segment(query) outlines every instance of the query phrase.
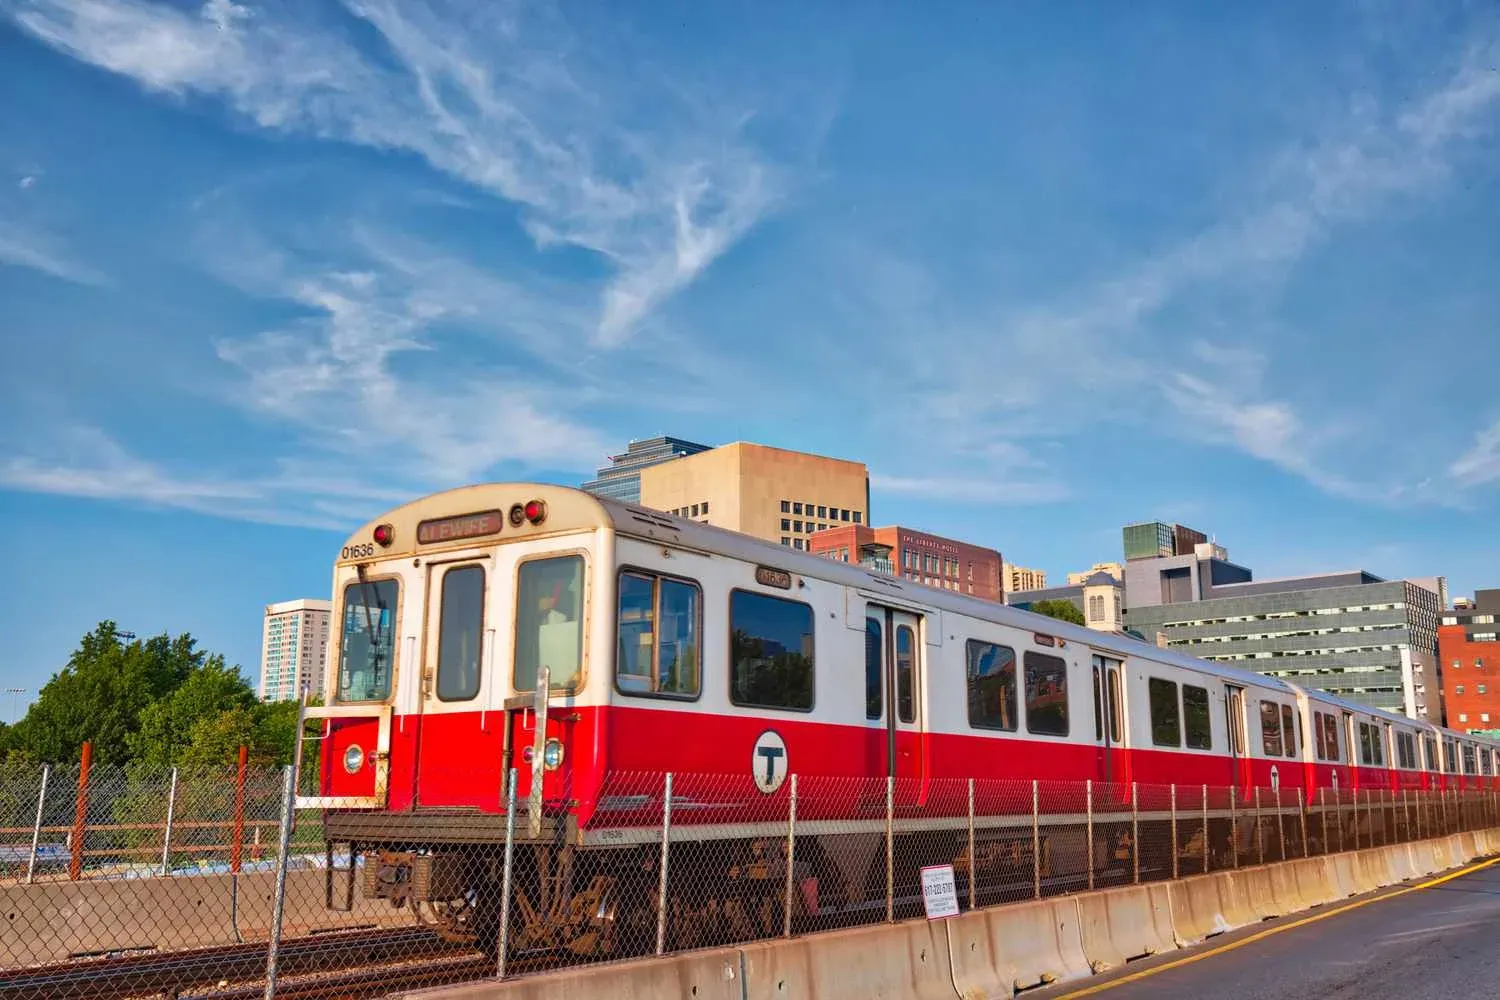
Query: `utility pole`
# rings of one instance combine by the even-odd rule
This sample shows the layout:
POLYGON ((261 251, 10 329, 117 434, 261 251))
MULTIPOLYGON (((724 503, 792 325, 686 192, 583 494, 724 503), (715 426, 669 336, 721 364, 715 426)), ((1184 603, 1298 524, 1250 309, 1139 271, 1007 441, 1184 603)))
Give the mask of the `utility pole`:
POLYGON ((19 696, 29 693, 28 689, 11 687, 4 689, 4 693, 12 696, 12 717, 10 721, 13 723, 19 720, 20 716, 19 709, 19 696))

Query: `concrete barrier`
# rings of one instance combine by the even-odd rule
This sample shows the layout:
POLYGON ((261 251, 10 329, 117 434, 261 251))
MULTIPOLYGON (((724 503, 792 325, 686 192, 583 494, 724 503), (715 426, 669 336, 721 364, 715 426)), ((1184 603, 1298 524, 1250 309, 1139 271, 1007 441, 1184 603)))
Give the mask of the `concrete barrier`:
POLYGON ((1296 883, 1298 901, 1302 910, 1328 904, 1342 897, 1334 878, 1332 865, 1329 858, 1319 857, 1290 862, 1289 868, 1296 883))
MULTIPOLYGON (((487 1000, 494 997, 515 1000, 658 1000, 671 997, 686 1000, 743 1000, 745 985, 742 978, 742 953, 737 949, 721 949, 597 966, 575 968, 543 975, 393 993, 386 996, 403 998, 440 997, 446 1000, 487 1000)), ((816 995, 804 992, 787 992, 784 997, 803 997, 816 995)), ((822 995, 832 997, 846 995, 836 991, 822 995)))
POLYGON ((1358 895, 1362 891, 1356 870, 1355 861, 1352 853, 1346 852, 1328 856, 1332 866, 1331 871, 1334 884, 1343 897, 1358 895))
MULTIPOLYGON (((742 947, 744 1000, 789 1000, 793 998, 834 998, 855 997, 888 1000, 954 1000, 955 990, 947 930, 943 922, 919 920, 897 924, 837 932, 742 947)), ((595 995, 612 999, 620 994, 612 992, 595 995)), ((680 993, 664 993, 659 996, 688 996, 680 993)))
POLYGON ((1176 945, 1171 919, 1171 904, 1168 887, 1162 883, 1097 891, 1077 897, 1083 952, 1095 972, 1124 965, 1129 960, 1175 949, 1176 945))
POLYGON ((963 1000, 993 1000, 1010 997, 1021 990, 1088 977, 1092 970, 1083 950, 1077 898, 1068 897, 1035 901, 970 912, 946 922, 954 987, 963 1000))
POLYGON ((1388 856, 1384 854, 1382 848, 1367 848, 1356 852, 1353 858, 1357 882, 1362 892, 1369 892, 1392 884, 1397 880, 1390 868, 1388 856))

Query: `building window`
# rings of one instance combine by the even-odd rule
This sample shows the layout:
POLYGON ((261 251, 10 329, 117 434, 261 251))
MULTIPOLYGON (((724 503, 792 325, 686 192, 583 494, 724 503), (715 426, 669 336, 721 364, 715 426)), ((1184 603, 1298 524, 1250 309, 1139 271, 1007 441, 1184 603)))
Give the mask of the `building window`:
POLYGON ((793 520, 792 525, 793 525, 792 530, 797 533, 801 533, 803 529, 803 522, 799 519, 797 520, 793 520))
POLYGON ((1153 743, 1158 746, 1181 747, 1181 727, 1177 683, 1155 677, 1148 679, 1148 689, 1153 743))
POLYGON ((817 509, 817 518, 827 518, 827 509, 826 505, 819 505, 817 509))
POLYGON ((786 536, 782 536, 780 540, 782 545, 785 546, 790 547, 792 539, 786 536))
POLYGON ((1028 732, 1043 735, 1067 736, 1069 732, 1067 700, 1067 677, 1065 661, 1057 657, 1027 650, 1024 657, 1024 665, 1028 732))
POLYGON ((1459 720, 1461 723, 1465 723, 1468 721, 1468 717, 1466 713, 1459 713, 1459 720))
POLYGON ((695 698, 699 693, 701 649, 699 622, 700 591, 696 583, 636 572, 620 573, 616 683, 621 693, 695 698))
POLYGON ((1017 703, 1015 654, 1012 648, 970 639, 967 644, 968 678, 968 713, 970 727, 1014 732, 1017 728, 1017 703))
POLYGON ((789 513, 791 506, 790 501, 786 500, 780 500, 780 509, 782 513, 789 513))
POLYGON ((803 506, 801 502, 794 502, 792 505, 793 510, 791 511, 795 514, 801 515, 803 512, 803 506))
POLYGON ((793 547, 797 550, 804 550, 804 544, 803 539, 799 538, 793 538, 793 547))
POLYGON ((709 515, 709 502, 705 501, 701 504, 702 508, 702 515, 709 515))
POLYGON ((1477 694, 1483 695, 1487 693, 1487 685, 1483 684, 1477 684, 1477 694))
POLYGON ((849 522, 851 519, 851 511, 847 509, 840 510, 841 518, 839 519, 845 522, 849 522))
POLYGON ((782 518, 780 521, 780 530, 784 532, 789 532, 791 529, 791 520, 787 518, 782 518))
POLYGON ((814 616, 810 604, 735 589, 730 593, 730 638, 731 701, 740 706, 803 711, 813 708, 814 672, 814 616))
POLYGON ((862 523, 862 515, 860 511, 853 511, 853 523, 858 524, 862 523))
POLYGON ((1465 692, 1465 685, 1457 685, 1455 688, 1455 695, 1463 695, 1465 692))

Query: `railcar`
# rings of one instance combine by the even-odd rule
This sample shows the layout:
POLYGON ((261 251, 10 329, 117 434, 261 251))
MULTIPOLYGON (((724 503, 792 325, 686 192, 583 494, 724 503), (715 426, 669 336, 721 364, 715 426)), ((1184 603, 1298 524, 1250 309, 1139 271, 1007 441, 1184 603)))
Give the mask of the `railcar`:
POLYGON ((1085 827, 1135 811, 1162 823, 1164 788, 1200 786, 1214 850, 1232 850, 1265 800, 1283 809, 1296 787, 1309 805, 1322 788, 1395 788, 1494 773, 1489 743, 1305 690, 1287 682, 757 540, 698 522, 552 485, 501 483, 463 487, 415 500, 361 527, 340 550, 333 569, 334 621, 325 678, 326 704, 303 709, 319 726, 319 790, 298 805, 322 809, 327 840, 363 857, 362 892, 403 905, 452 936, 493 943, 501 895, 501 845, 514 843, 512 945, 590 953, 631 950, 655 928, 660 828, 669 821, 677 872, 666 901, 674 944, 685 944, 731 909, 745 933, 780 929, 788 819, 795 795, 798 917, 858 909, 888 877, 885 845, 893 837, 902 885, 918 884, 921 865, 952 862, 965 880, 1021 863, 1062 879, 1106 869, 1127 857, 1131 824, 1113 823, 1106 836, 1086 836, 1085 827), (1033 858, 1032 803, 1047 816, 1045 856, 1033 858))

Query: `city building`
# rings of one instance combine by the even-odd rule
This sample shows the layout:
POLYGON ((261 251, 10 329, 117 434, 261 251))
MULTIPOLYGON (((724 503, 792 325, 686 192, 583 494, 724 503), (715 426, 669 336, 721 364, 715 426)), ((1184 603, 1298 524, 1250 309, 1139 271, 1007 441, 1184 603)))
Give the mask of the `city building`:
POLYGON ((710 446, 666 436, 660 436, 648 439, 629 441, 626 453, 610 456, 610 465, 598 469, 596 478, 583 484, 580 488, 594 494, 632 503, 639 503, 641 499, 640 473, 645 468, 709 450, 710 446))
POLYGON ((1001 581, 1002 555, 996 550, 898 526, 842 525, 817 532, 807 541, 811 552, 841 561, 858 563, 874 571, 897 575, 912 581, 998 602, 1003 600, 1001 581))
POLYGON ((1162 604, 1172 604, 1206 599, 1216 587, 1249 582, 1253 576, 1249 569, 1229 561, 1227 550, 1215 543, 1197 543, 1188 553, 1128 559, 1123 568, 1123 582, 1127 607, 1133 609, 1162 604))
POLYGON ((1094 563, 1088 570, 1081 572, 1075 572, 1067 574, 1067 582, 1069 586, 1083 585, 1088 579, 1101 572, 1122 583, 1124 578, 1124 566, 1117 562, 1094 563))
POLYGON ((1168 556, 1192 555, 1196 545, 1209 541, 1204 533, 1179 525, 1154 521, 1126 525, 1122 530, 1124 555, 1127 562, 1132 560, 1168 556))
POLYGON ((1438 632, 1438 660, 1442 667, 1444 700, 1448 725, 1456 730, 1500 735, 1500 643, 1497 639, 1497 620, 1500 616, 1500 589, 1477 590, 1473 599, 1455 601, 1454 608, 1443 612, 1438 632))
POLYGON ((805 551, 813 534, 840 525, 869 525, 869 475, 865 464, 743 442, 737 442, 641 469, 640 476, 641 502, 644 506, 713 524, 805 551))
POLYGON ((1007 564, 1004 569, 1004 579, 1006 593, 1041 589, 1046 587, 1046 576, 1045 571, 1018 566, 1011 564, 1007 564))
POLYGON ((1062 600, 1072 603, 1082 614, 1088 628, 1117 634, 1124 632, 1124 588, 1120 580, 1101 570, 1076 583, 1061 587, 1033 589, 1006 594, 1006 604, 1028 611, 1035 604, 1043 601, 1062 600))
POLYGON ((327 600, 303 599, 265 605, 259 688, 259 698, 266 702, 294 700, 300 697, 304 682, 310 694, 322 694, 332 602, 327 600))
POLYGON ((1250 574, 1210 552, 1185 568, 1176 556, 1126 564, 1125 626, 1151 642, 1335 694, 1349 700, 1441 723, 1443 716, 1441 669, 1436 656, 1440 588, 1429 581, 1385 580, 1362 570, 1269 581, 1217 582, 1216 563, 1250 574))

